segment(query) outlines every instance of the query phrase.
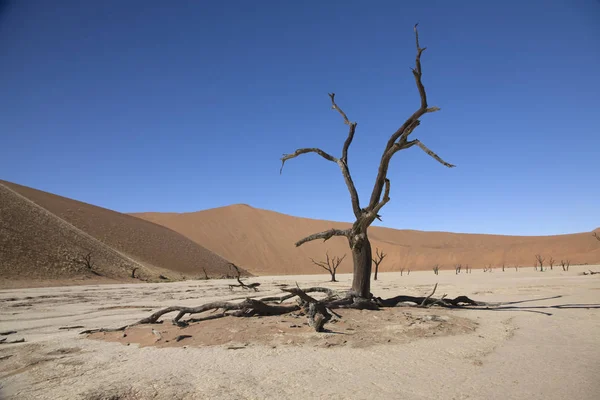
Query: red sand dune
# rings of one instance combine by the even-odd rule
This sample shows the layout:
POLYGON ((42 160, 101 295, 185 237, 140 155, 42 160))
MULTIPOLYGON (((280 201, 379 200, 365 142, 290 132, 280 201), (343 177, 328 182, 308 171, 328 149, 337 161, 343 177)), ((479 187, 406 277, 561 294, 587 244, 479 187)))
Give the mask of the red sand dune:
MULTIPOLYGON (((293 245, 296 241, 310 234, 332 228, 347 228, 351 224, 295 217, 244 205, 234 205, 190 213, 140 213, 132 215, 163 225, 183 234, 218 254, 242 266, 254 274, 302 274, 323 273, 324 271, 311 263, 309 258, 324 259, 326 250, 331 255, 349 254, 341 265, 339 272, 351 272, 351 257, 346 239, 337 237, 326 242, 318 241, 308 243, 298 248, 293 245)), ((380 266, 382 271, 399 271, 401 267, 416 270, 431 269, 433 265, 440 264, 442 269, 452 269, 455 263, 468 264, 474 268, 481 268, 490 264, 498 268, 503 262, 508 266, 532 266, 538 253, 557 260, 568 259, 573 263, 600 263, 600 243, 589 233, 533 237, 429 232, 372 227, 369 234, 373 248, 377 247, 389 255, 380 266)))
POLYGON ((174 279, 204 277, 203 266, 211 277, 218 277, 230 272, 228 261, 182 235, 165 227, 124 214, 8 182, 0 181, 0 274, 7 280, 29 280, 109 279, 139 281, 130 278, 132 270, 137 267, 136 275, 144 279, 155 280, 161 275, 174 279), (103 279, 73 260, 88 253, 92 253, 95 271, 101 274, 103 279))

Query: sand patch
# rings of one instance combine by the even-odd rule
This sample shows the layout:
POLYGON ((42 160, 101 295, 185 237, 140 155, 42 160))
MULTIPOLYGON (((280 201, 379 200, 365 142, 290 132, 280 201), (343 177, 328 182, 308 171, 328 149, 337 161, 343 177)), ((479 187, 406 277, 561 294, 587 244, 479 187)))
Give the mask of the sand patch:
POLYGON ((405 343, 423 338, 456 335, 473 332, 477 329, 478 323, 447 310, 417 310, 402 308, 392 308, 378 311, 356 310, 335 310, 343 317, 325 325, 329 332, 319 333, 315 332, 309 327, 305 316, 298 312, 282 316, 242 318, 230 317, 193 323, 184 328, 172 325, 168 320, 161 324, 143 325, 132 327, 123 332, 98 333, 91 334, 88 338, 121 343, 127 345, 136 344, 141 347, 154 346, 159 348, 193 346, 197 347, 214 346, 222 346, 234 350, 256 345, 276 347, 285 346, 304 346, 323 347, 342 346, 361 348, 388 343, 392 344, 405 343))

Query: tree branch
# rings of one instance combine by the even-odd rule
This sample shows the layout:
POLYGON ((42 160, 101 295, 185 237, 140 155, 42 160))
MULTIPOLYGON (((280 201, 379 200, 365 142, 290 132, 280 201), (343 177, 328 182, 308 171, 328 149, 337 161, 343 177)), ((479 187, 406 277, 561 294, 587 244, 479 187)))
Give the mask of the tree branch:
POLYGON ((369 203, 369 209, 375 208, 380 201, 381 195, 384 187, 390 161, 393 155, 398 151, 408 147, 404 147, 410 133, 420 124, 419 118, 421 118, 424 114, 439 111, 440 107, 428 107, 426 91, 422 82, 422 75, 421 56, 425 49, 420 47, 417 25, 416 23, 414 27, 417 55, 416 53, 415 68, 411 68, 421 100, 420 108, 413 113, 391 136, 387 143, 382 155, 377 177, 375 183, 369 203))
POLYGON ((350 233, 350 229, 342 230, 333 228, 329 230, 313 234, 302 239, 295 243, 295 246, 298 247, 307 242, 319 239, 323 239, 323 241, 327 241, 334 236, 344 236, 348 237, 350 233))
POLYGON ((357 124, 356 122, 351 122, 343 111, 335 102, 335 93, 328 93, 332 103, 332 109, 337 110, 343 118, 345 124, 349 126, 349 132, 343 146, 342 155, 341 159, 334 157, 320 149, 316 148, 304 148, 296 150, 293 154, 284 154, 281 159, 282 163, 280 170, 280 174, 281 174, 286 161, 305 153, 313 152, 318 154, 328 160, 337 163, 340 168, 350 195, 353 211, 356 218, 359 218, 361 214, 359 198, 357 191, 349 170, 348 163, 348 149, 353 139, 357 124))
POLYGON ((336 104, 335 99, 335 93, 328 93, 332 103, 332 109, 336 110, 340 113, 344 120, 344 123, 349 126, 349 131, 348 136, 344 144, 342 152, 342 159, 347 165, 347 157, 348 159, 347 153, 350 145, 353 139, 355 131, 357 124, 356 122, 350 122, 347 116, 340 107, 336 104))
POLYGON ((440 163, 449 168, 453 168, 456 166, 454 165, 449 163, 440 158, 440 157, 426 146, 419 140, 415 139, 411 141, 406 143, 403 148, 409 148, 413 146, 414 145, 416 145, 422 149, 423 151, 436 160, 440 163))
POLYGON ((300 148, 302 149, 297 149, 294 153, 290 154, 284 154, 281 159, 282 163, 280 170, 281 175, 283 168, 286 161, 297 157, 303 154, 310 153, 315 153, 319 155, 325 159, 339 164, 339 160, 335 157, 334 157, 322 150, 318 148, 300 148))

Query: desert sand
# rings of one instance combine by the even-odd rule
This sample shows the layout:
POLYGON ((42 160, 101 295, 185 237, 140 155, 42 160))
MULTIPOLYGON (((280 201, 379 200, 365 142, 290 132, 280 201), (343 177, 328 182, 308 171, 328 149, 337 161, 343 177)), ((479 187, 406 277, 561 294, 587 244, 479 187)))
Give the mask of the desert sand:
MULTIPOLYGON (((219 280, 20 289, 0 290, 0 331, 17 331, 1 338, 26 340, 22 343, 0 345, 0 399, 290 399, 294 398, 361 399, 597 399, 600 392, 600 336, 600 275, 582 276, 581 271, 600 270, 600 266, 572 267, 568 273, 558 269, 541 273, 528 269, 454 275, 454 271, 441 271, 437 277, 430 270, 402 276, 398 273, 381 273, 372 290, 376 296, 391 297, 400 294, 424 295, 430 292, 434 282, 439 282, 438 292, 452 296, 464 294, 480 301, 499 302, 561 297, 518 304, 507 310, 449 310, 437 308, 421 309, 401 307, 379 311, 338 310, 342 320, 326 325, 332 332, 318 334, 305 325, 305 317, 226 318, 193 324, 184 329, 172 326, 167 315, 165 323, 131 328, 126 338, 120 333, 79 335, 84 328, 115 327, 134 322, 165 305, 196 305, 215 300, 241 300, 250 293, 226 287, 232 280, 219 280), (176 335, 192 336, 175 343, 176 335)), ((280 293, 278 285, 299 283, 303 287, 318 285, 342 290, 350 287, 351 275, 339 274, 339 283, 329 283, 325 275, 249 277, 248 282, 262 282, 260 296, 280 293)))

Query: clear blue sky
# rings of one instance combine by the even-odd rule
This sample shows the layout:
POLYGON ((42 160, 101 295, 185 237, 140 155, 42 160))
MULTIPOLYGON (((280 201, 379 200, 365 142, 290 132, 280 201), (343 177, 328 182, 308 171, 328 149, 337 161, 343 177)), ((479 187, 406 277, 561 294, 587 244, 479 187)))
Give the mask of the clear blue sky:
POLYGON ((531 235, 589 231, 600 226, 600 2, 596 0, 458 1, 175 1, 54 1, 0 0, 0 178, 124 212, 147 211, 187 212, 239 203, 299 216, 347 221, 353 218, 349 198, 338 167, 312 154, 289 161, 280 177, 280 156, 297 148, 318 146, 339 157, 347 131, 338 114, 331 110, 327 92, 335 92, 337 102, 359 126, 348 158, 363 204, 368 201, 381 152, 389 135, 419 106, 418 95, 410 69, 415 59, 413 24, 419 22, 422 45, 429 48, 423 55, 423 78, 431 105, 440 106, 442 112, 426 115, 413 135, 458 168, 446 169, 416 147, 397 153, 391 164, 392 200, 383 210, 384 226, 410 229, 531 235))

